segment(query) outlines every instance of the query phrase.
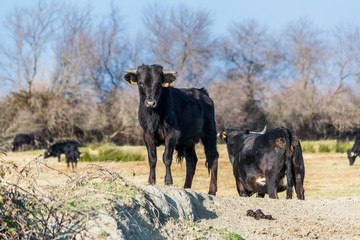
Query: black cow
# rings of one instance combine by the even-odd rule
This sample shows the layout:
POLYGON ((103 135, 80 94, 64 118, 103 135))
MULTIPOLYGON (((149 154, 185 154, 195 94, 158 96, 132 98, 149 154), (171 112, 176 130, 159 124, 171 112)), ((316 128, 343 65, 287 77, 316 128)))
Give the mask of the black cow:
POLYGON ((12 143, 12 150, 13 152, 18 151, 18 150, 23 148, 23 145, 27 145, 33 147, 35 147, 35 135, 31 133, 26 133, 22 134, 19 134, 15 135, 14 139, 12 143))
POLYGON ((73 171, 75 166, 76 167, 77 167, 77 163, 81 153, 76 149, 77 150, 67 149, 65 152, 67 167, 69 167, 71 162, 72 168, 73 171))
POLYGON ((355 138, 355 142, 352 148, 352 149, 347 151, 348 161, 349 159, 349 164, 351 167, 354 163, 356 158, 360 153, 360 136, 358 136, 355 138))
MULTIPOLYGON (((297 136, 292 135, 291 150, 292 171, 293 183, 295 183, 295 191, 298 199, 301 200, 305 200, 304 191, 304 186, 303 188, 304 183, 305 171, 304 159, 303 158, 302 149, 300 141, 297 136)), ((264 195, 258 194, 259 197, 264 197, 264 195)))
POLYGON ((73 140, 60 140, 62 141, 58 141, 53 144, 46 150, 44 154, 44 158, 53 157, 57 157, 59 162, 60 162, 60 158, 61 154, 65 154, 67 152, 71 152, 78 151, 78 148, 79 144, 77 141, 73 140))
POLYGON ((219 134, 220 138, 226 142, 230 161, 233 167, 233 173, 235 178, 237 190, 240 196, 248 197, 255 193, 262 197, 267 193, 270 198, 278 198, 277 192, 283 191, 287 190, 287 198, 292 198, 293 177, 292 174, 291 148, 292 136, 291 132, 285 128, 277 128, 265 133, 252 133, 246 130, 242 130, 238 128, 229 128, 219 134))
POLYGON ((201 140, 204 146, 206 158, 206 165, 211 176, 209 190, 209 194, 215 195, 217 190, 217 181, 218 155, 216 144, 216 131, 213 102, 204 88, 199 89, 193 88, 181 89, 168 86, 176 79, 175 72, 165 71, 161 65, 143 65, 134 70, 123 70, 128 73, 124 77, 127 82, 138 85, 140 100, 138 114, 138 118, 143 131, 143 139, 147 148, 150 171, 148 182, 151 184, 156 184, 156 176, 155 171, 157 159, 156 147, 165 144, 165 150, 163 156, 163 161, 166 167, 165 185, 169 185, 173 184, 173 179, 171 173, 172 156, 175 149, 178 153, 177 157, 180 162, 184 156, 186 160, 186 179, 184 184, 184 188, 191 188, 193 177, 194 176, 198 159, 195 150, 195 144, 201 140))

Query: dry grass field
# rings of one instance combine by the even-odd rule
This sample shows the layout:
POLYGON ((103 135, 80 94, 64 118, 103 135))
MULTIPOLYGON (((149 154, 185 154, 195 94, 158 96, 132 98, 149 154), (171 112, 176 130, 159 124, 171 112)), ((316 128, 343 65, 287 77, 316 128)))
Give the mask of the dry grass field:
MULTIPOLYGON (((218 190, 217 197, 207 196, 209 179, 201 144, 197 149, 199 161, 193 183, 193 189, 185 191, 177 188, 181 188, 184 182, 185 174, 185 161, 181 164, 174 162, 172 168, 174 187, 164 187, 163 180, 165 172, 165 167, 161 160, 157 164, 157 187, 146 186, 149 170, 147 161, 129 162, 79 162, 78 167, 74 172, 67 168, 64 159, 59 163, 56 158, 45 159, 45 165, 33 160, 42 159, 43 151, 36 151, 9 153, 1 159, 5 161, 13 162, 19 167, 17 171, 21 172, 23 166, 31 162, 27 167, 35 168, 36 186, 43 190, 50 189, 59 189, 60 199, 59 204, 66 203, 65 207, 78 202, 87 211, 95 206, 111 206, 106 201, 106 197, 92 187, 84 189, 84 184, 75 189, 72 181, 68 189, 69 179, 85 179, 91 172, 94 166, 103 166, 112 173, 116 172, 126 179, 128 183, 133 183, 148 192, 141 194, 143 200, 146 193, 148 198, 164 199, 155 194, 165 194, 168 200, 161 201, 158 206, 169 206, 170 202, 181 214, 186 209, 191 211, 188 216, 197 216, 195 221, 172 221, 180 216, 178 214, 170 217, 156 233, 159 239, 277 239, 360 239, 359 223, 360 199, 360 159, 355 162, 354 166, 349 166, 346 154, 330 153, 304 154, 306 174, 305 179, 305 201, 295 200, 285 200, 285 193, 279 193, 280 200, 254 198, 240 198, 236 191, 231 166, 229 162, 225 145, 217 145, 220 155, 218 177, 218 190), (261 209, 267 214, 271 214, 275 220, 256 220, 245 215, 249 209, 261 209), (90 191, 99 195, 89 196, 90 191), (221 237, 225 231, 228 237, 221 237)), ((92 236, 88 239, 110 239, 105 236, 118 236, 111 239, 148 239, 149 237, 135 235, 139 232, 124 231, 127 237, 118 237, 119 226, 127 226, 129 217, 118 212, 114 217, 124 219, 118 223, 107 215, 93 215, 94 219, 86 222, 86 232, 92 236), (101 223, 94 229, 91 224, 92 220, 101 223)), ((146 155, 146 149, 141 145, 131 147, 121 147, 122 150, 134 152, 146 155)), ((146 209, 137 205, 128 208, 129 213, 133 210, 135 214, 142 213, 146 216, 146 209), (137 212, 139 206, 142 210, 137 212)), ((31 180, 32 176, 27 176, 21 183, 33 184, 31 180)), ((17 180, 10 174, 5 175, 9 182, 17 180)), ((108 194, 116 193, 116 190, 103 190, 108 194)), ((161 159, 163 148, 158 151, 159 160, 161 159)), ((121 182, 117 186, 121 190, 121 182)), ((142 233, 147 229, 143 228, 142 233)))
MULTIPOLYGON (((347 196, 360 196, 360 159, 357 160, 353 166, 349 166, 346 154, 334 153, 317 153, 315 154, 304 154, 305 164, 305 182, 304 186, 306 199, 330 199, 347 196)), ((85 172, 88 166, 92 164, 97 164, 108 168, 119 173, 131 182, 146 186, 149 170, 147 161, 135 162, 98 162, 92 163, 80 161, 76 170, 77 175, 85 172)), ((218 191, 217 196, 237 196, 231 165, 228 158, 225 144, 219 144, 218 149, 220 156, 219 160, 218 179, 218 191)), ((54 169, 44 168, 39 178, 42 184, 62 184, 64 175, 58 174, 57 170, 71 175, 71 170, 67 168, 64 159, 58 163, 56 158, 48 158, 47 165, 54 169)), ((210 179, 205 164, 205 159, 201 144, 197 146, 197 151, 199 160, 196 171, 193 183, 193 189, 200 192, 207 193, 210 179)), ((31 151, 27 152, 18 152, 14 153, 10 152, 5 156, 5 160, 13 161, 20 166, 44 153, 42 151, 31 151)), ((174 160, 172 167, 173 178, 175 187, 182 187, 184 182, 186 169, 185 162, 178 163, 174 160)), ((163 148, 158 148, 158 163, 156 168, 157 180, 157 185, 162 186, 165 173, 165 168, 162 159, 163 148)), ((126 151, 138 152, 146 155, 146 150, 144 146, 122 147, 122 149, 126 151)), ((285 194, 280 192, 280 198, 285 198, 285 194)))

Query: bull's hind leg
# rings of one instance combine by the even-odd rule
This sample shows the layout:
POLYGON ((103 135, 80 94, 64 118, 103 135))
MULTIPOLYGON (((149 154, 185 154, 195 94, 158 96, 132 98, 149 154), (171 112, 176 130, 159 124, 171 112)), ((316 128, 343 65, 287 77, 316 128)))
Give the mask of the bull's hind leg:
POLYGON ((186 167, 186 177, 184 185, 184 188, 191 188, 194 175, 195 175, 196 167, 198 160, 195 150, 195 145, 192 146, 185 149, 186 167))
POLYGON ((244 183, 241 178, 240 175, 240 170, 238 165, 238 161, 235 161, 234 163, 233 170, 234 180, 235 178, 236 188, 238 193, 240 197, 249 197, 251 196, 250 192, 246 190, 244 183))
POLYGON ((278 174, 275 173, 271 171, 266 171, 265 175, 267 187, 267 191, 269 196, 269 198, 278 199, 277 188, 278 184, 277 179, 278 174))
POLYGON ((239 178, 235 177, 237 191, 240 197, 249 197, 251 196, 250 192, 246 190, 246 189, 239 178))
POLYGON ((302 179, 301 174, 296 174, 295 179, 295 189, 297 196, 298 199, 301 200, 305 200, 304 194, 303 181, 303 177, 302 179))
POLYGON ((218 163, 218 159, 219 155, 217 151, 216 142, 216 130, 215 126, 204 130, 205 135, 202 139, 202 140, 204 146, 206 159, 206 164, 208 168, 208 170, 211 175, 209 190, 208 194, 215 195, 216 195, 217 189, 217 181, 218 163))

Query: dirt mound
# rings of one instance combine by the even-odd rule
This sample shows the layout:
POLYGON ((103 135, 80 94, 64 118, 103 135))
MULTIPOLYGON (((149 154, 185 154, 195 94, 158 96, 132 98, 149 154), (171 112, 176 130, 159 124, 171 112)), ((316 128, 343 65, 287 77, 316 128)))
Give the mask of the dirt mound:
MULTIPOLYGON (((130 204, 126 204, 116 203, 112 216, 117 224, 112 224, 113 229, 108 232, 110 236, 121 237, 127 239, 192 239, 204 237, 217 238, 223 233, 220 231, 207 232, 206 227, 200 226, 198 230, 194 232, 195 223, 203 219, 208 219, 217 218, 213 212, 206 209, 205 202, 212 201, 210 196, 206 194, 201 194, 194 191, 168 187, 169 188, 159 188, 152 186, 144 186, 142 194, 135 197, 130 204)), ((93 233, 99 236, 100 231, 93 227, 93 233)), ((99 218, 100 214, 96 216, 99 218)), ((106 214, 102 214, 104 217, 106 214)))
MULTIPOLYGON (((360 218, 358 214, 360 210, 360 198, 356 197, 327 200, 279 200, 252 198, 228 197, 215 197, 193 191, 170 187, 143 186, 143 194, 135 197, 130 205, 116 204, 113 214, 100 213, 94 218, 108 228, 99 230, 96 236, 101 236, 101 231, 104 239, 117 239, 121 238, 130 239, 221 239, 226 238, 239 239, 243 238, 248 239, 360 239, 360 218), (272 219, 249 217, 249 210, 257 210, 266 216, 271 215, 272 219)), ((93 224, 93 236, 97 233, 93 224)))

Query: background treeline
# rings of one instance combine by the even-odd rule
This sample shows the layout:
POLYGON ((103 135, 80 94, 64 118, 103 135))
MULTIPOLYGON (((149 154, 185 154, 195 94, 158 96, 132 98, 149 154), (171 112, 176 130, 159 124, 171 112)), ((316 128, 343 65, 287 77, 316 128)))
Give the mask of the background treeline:
POLYGON ((183 5, 172 7, 150 4, 143 13, 143 27, 135 39, 130 37, 131 20, 121 17, 121 6, 112 5, 109 13, 103 16, 95 15, 92 7, 80 7, 68 1, 39 1, 34 7, 14 9, 1 19, 8 31, 2 34, 3 40, 0 47, 0 79, 2 87, 0 106, 0 135, 5 140, 11 139, 16 133, 32 132, 48 141, 60 138, 75 138, 84 143, 98 141, 112 141, 118 144, 142 144, 142 137, 137 118, 138 97, 137 88, 126 84, 123 80, 123 69, 134 68, 142 64, 159 63, 167 69, 178 71, 175 87, 206 87, 215 103, 217 128, 222 129, 232 126, 239 126, 260 130, 266 125, 270 127, 284 126, 290 128, 302 139, 336 138, 349 132, 357 131, 360 125, 360 97, 359 93, 360 75, 360 26, 350 24, 337 26, 333 29, 320 29, 308 19, 299 19, 289 23, 280 30, 275 31, 253 20, 233 22, 223 36, 212 34, 213 19, 211 14, 205 10, 191 9, 183 5))

